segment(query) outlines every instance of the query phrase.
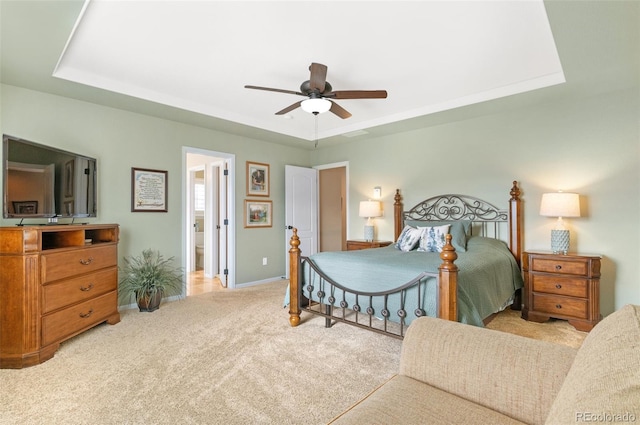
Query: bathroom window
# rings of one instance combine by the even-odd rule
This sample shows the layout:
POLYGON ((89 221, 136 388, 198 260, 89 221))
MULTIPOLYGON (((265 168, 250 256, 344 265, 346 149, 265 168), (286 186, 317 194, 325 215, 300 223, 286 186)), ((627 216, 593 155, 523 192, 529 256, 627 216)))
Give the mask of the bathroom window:
POLYGON ((195 183, 194 188, 194 207, 195 211, 205 211, 205 185, 202 183, 195 183))

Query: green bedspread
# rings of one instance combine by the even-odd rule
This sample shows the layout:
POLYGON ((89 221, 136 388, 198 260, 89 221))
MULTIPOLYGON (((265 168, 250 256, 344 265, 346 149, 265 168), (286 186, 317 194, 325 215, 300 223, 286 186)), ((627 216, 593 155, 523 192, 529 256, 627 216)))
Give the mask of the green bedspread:
MULTIPOLYGON (((458 282, 458 321, 483 327, 482 320, 509 304, 515 291, 523 286, 521 274, 513 256, 504 242, 498 240, 476 236, 469 239, 466 252, 458 252, 458 258, 455 262, 459 269, 458 282)), ((326 275, 338 283, 353 290, 369 292, 387 291, 392 288, 398 287, 424 272, 438 273, 438 268, 442 262, 438 253, 432 253, 415 251, 403 252, 391 245, 387 247, 355 251, 321 252, 310 257, 326 275)), ((437 307, 435 279, 427 277, 421 288, 422 307, 429 316, 436 316, 437 307)), ((418 301, 410 299, 417 296, 417 288, 405 295, 404 303, 408 313, 404 322, 408 325, 415 316, 413 312, 418 301)), ((395 312, 400 308, 401 302, 398 296, 389 298, 388 307, 392 314, 391 320, 399 320, 395 312)), ((333 290, 333 294, 337 300, 336 305, 342 298, 342 291, 333 290)), ((314 285, 314 294, 310 297, 315 299, 319 284, 316 278, 314 285)), ((350 307, 356 302, 352 297, 346 296, 350 307)), ((381 310, 379 303, 375 309, 377 315, 381 310)), ((303 279, 308 279, 310 273, 304 273, 303 279)))

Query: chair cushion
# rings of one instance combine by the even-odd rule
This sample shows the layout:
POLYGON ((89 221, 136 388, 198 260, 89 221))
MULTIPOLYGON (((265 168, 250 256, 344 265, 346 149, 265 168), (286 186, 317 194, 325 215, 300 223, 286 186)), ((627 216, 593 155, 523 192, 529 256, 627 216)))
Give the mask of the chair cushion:
POLYGON ((429 317, 421 317, 412 322, 403 341, 399 373, 493 410, 530 424, 543 425, 549 413, 550 408, 573 362, 577 350, 566 346, 497 331, 429 317))
POLYGON ((397 375, 335 419, 329 424, 392 424, 396 425, 409 424, 449 425, 454 424, 476 425, 523 424, 521 422, 509 417, 406 376, 397 375))

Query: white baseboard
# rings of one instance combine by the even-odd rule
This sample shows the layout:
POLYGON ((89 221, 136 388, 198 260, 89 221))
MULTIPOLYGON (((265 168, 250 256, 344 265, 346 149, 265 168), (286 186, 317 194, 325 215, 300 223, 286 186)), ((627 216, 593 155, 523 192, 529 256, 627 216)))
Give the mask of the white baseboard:
POLYGON ((263 284, 268 283, 269 283, 280 280, 284 280, 287 279, 283 276, 279 276, 275 277, 264 279, 257 281, 247 282, 238 284, 237 282, 236 284, 236 289, 263 284))

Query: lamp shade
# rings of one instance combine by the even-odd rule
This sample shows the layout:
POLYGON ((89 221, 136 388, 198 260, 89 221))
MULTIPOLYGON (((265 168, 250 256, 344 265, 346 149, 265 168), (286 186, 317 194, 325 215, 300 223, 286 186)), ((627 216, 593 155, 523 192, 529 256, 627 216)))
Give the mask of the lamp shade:
POLYGON ((379 217, 383 214, 381 212, 380 201, 372 201, 361 201, 359 207, 359 216, 367 218, 375 217, 379 217))
POLYGON ((553 193, 543 193, 540 208, 540 215, 552 217, 580 217, 580 209, 579 196, 577 193, 561 192, 557 192, 553 193))
POLYGON ((301 102, 301 107, 304 111, 309 113, 316 114, 323 113, 329 111, 331 107, 331 101, 323 98, 311 98, 305 100, 301 102))

